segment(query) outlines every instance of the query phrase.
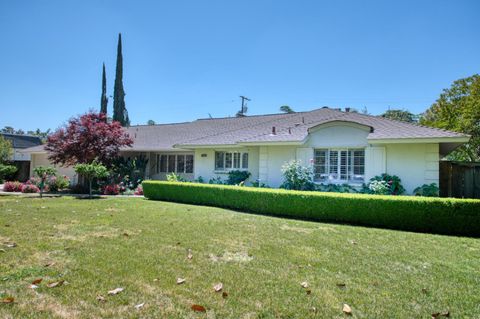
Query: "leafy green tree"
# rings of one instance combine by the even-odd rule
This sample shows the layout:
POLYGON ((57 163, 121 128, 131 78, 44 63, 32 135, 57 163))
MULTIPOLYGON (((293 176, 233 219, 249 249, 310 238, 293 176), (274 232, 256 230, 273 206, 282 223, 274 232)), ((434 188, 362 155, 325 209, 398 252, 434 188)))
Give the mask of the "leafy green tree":
POLYGON ((102 77, 102 88, 101 101, 101 105, 100 112, 105 114, 107 115, 108 98, 106 92, 106 76, 105 65, 103 62, 102 77))
POLYGON ((126 108, 125 103, 125 94, 123 84, 123 62, 122 47, 121 34, 119 34, 117 50, 116 74, 114 86, 114 91, 113 114, 113 120, 120 122, 122 126, 129 126, 130 122, 126 108))
POLYGON ((291 107, 287 105, 284 105, 280 107, 280 111, 286 113, 295 113, 295 112, 291 107))
POLYGON ((96 161, 86 164, 78 164, 74 166, 74 169, 77 174, 81 175, 87 179, 88 180, 89 188, 89 196, 91 199, 92 195, 92 183, 94 179, 104 178, 108 176, 108 171, 106 167, 100 163, 96 161))
POLYGON ((147 123, 147 125, 154 125, 157 123, 153 120, 148 120, 147 123))
POLYGON ((5 163, 9 161, 13 152, 12 145, 10 141, 6 139, 1 135, 0 136, 0 164, 3 163, 5 163))
POLYGON ((389 109, 384 113, 380 116, 382 117, 394 120, 413 123, 417 121, 417 116, 407 110, 403 109, 389 109))
POLYGON ((466 161, 480 161, 480 75, 476 74, 472 76, 454 81, 450 88, 444 89, 437 101, 424 113, 420 120, 420 124, 463 133, 468 134, 472 136, 471 141, 450 154, 449 158, 453 160, 466 161))
POLYGON ((56 175, 56 170, 52 167, 39 166, 35 168, 34 168, 33 172, 40 180, 39 186, 40 192, 40 197, 43 197, 43 193, 45 186, 45 184, 48 178, 56 175))

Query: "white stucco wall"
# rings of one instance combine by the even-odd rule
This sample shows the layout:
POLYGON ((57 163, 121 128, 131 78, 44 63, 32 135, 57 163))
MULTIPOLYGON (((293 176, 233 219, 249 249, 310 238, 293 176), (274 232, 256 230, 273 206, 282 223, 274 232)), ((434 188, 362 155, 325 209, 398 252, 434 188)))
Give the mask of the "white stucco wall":
POLYGON ((220 177, 225 181, 228 177, 228 172, 215 172, 215 151, 220 151, 231 152, 235 151, 242 152, 248 152, 249 161, 248 166, 248 170, 251 174, 251 177, 246 182, 256 181, 259 177, 259 147, 241 147, 237 148, 204 148, 195 150, 194 165, 194 174, 195 178, 199 178, 201 176, 207 183, 210 179, 220 177))
POLYGON ((424 184, 436 183, 438 186, 439 180, 439 144, 385 144, 386 154, 386 172, 391 175, 396 175, 400 177, 405 188, 408 194, 411 194, 415 188, 424 184))
POLYGON ((59 165, 55 165, 50 162, 47 157, 47 154, 31 154, 30 177, 34 176, 33 171, 34 168, 40 166, 49 166, 54 167, 57 171, 57 173, 61 175, 65 175, 70 178, 71 183, 75 184, 77 181, 77 175, 74 170, 73 167, 63 167, 59 165))

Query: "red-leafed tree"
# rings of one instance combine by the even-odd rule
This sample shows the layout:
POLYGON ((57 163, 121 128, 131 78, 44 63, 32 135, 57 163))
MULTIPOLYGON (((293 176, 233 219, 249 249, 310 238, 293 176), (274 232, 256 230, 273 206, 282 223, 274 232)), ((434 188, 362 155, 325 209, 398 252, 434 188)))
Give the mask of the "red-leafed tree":
POLYGON ((120 123, 116 121, 107 124, 106 114, 90 112, 79 117, 73 118, 63 127, 59 129, 48 137, 45 148, 49 153, 48 157, 53 163, 65 166, 71 166, 83 163, 92 163, 96 158, 98 162, 108 166, 114 158, 118 156, 121 147, 131 146, 133 141, 122 127, 120 123))

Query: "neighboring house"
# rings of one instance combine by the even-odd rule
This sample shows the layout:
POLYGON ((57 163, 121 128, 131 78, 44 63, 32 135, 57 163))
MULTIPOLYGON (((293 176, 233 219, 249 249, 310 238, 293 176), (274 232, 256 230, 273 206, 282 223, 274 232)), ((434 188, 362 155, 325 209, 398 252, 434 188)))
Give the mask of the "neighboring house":
POLYGON ((26 149, 32 147, 43 144, 40 138, 36 136, 18 134, 0 133, 6 140, 10 141, 13 149, 13 152, 11 157, 11 161, 17 166, 18 170, 16 173, 15 179, 22 181, 26 181, 29 177, 30 167, 30 154, 23 152, 26 149))
MULTIPOLYGON (((412 193, 413 189, 421 185, 439 182, 439 159, 469 140, 468 135, 351 112, 345 112, 327 107, 306 112, 240 117, 201 119, 192 122, 169 124, 132 126, 127 129, 134 141, 133 147, 123 150, 121 154, 127 158, 142 154, 148 157, 149 163, 146 172, 146 178, 164 180, 168 173, 174 172, 190 180, 201 177, 207 182, 213 178, 220 177, 226 180, 229 170, 248 170, 251 174, 250 181, 258 180, 272 187, 279 187, 283 180, 281 168, 284 163, 293 160, 299 160, 305 165, 312 165, 315 173, 315 183, 345 183, 360 186, 374 176, 386 173, 399 176, 408 193, 412 193)), ((32 157, 32 167, 39 165, 48 165, 47 155, 41 146, 28 150, 32 157)), ((63 168, 67 175, 74 176, 71 168, 63 168)))

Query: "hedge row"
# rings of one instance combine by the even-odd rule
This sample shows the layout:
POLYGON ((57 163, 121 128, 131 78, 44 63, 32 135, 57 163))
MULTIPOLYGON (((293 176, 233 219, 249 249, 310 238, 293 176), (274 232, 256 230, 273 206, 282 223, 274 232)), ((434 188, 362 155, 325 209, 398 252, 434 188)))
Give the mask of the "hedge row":
POLYGON ((256 213, 328 222, 336 222, 422 232, 480 237, 480 200, 462 199, 397 196, 389 196, 292 191, 286 190, 188 183, 153 181, 144 181, 143 188, 145 197, 151 199, 221 207, 256 213))

